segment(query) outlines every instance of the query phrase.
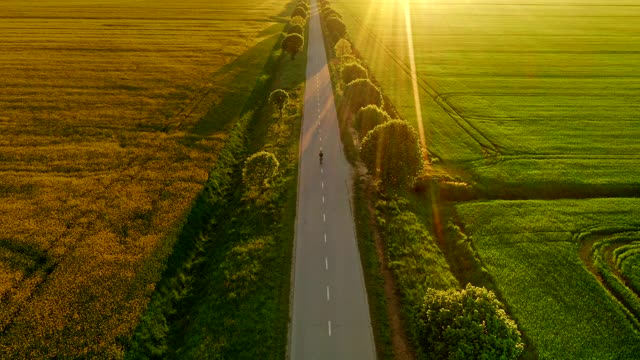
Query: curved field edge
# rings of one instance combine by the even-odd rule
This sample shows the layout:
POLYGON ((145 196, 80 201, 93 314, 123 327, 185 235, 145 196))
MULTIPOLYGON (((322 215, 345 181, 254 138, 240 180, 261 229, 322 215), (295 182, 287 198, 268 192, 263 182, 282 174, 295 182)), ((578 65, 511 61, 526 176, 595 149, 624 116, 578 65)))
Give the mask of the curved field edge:
POLYGON ((640 337, 633 314, 610 290, 610 282, 602 283, 581 257, 583 241, 590 237, 579 234, 618 233, 622 229, 640 229, 636 214, 640 211, 640 199, 590 199, 584 200, 473 202, 455 205, 455 215, 464 226, 465 232, 473 241, 483 265, 491 275, 499 292, 506 298, 514 316, 521 328, 534 343, 541 358, 563 358, 570 354, 572 358, 581 359, 595 358, 604 359, 633 358, 640 350, 640 337))
POLYGON ((581 244, 580 257, 592 273, 618 302, 625 307, 625 314, 636 330, 640 331, 640 292, 634 278, 638 274, 628 267, 627 260, 633 261, 638 252, 638 247, 640 243, 640 232, 638 228, 629 228, 607 228, 592 230, 577 235, 577 239, 581 244))

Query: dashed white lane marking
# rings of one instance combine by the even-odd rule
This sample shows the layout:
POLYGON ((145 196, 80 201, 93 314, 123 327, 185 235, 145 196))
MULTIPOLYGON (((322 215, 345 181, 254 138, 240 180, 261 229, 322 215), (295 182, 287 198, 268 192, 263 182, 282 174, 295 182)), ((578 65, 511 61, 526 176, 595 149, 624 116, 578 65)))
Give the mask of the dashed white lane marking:
POLYGON ((328 335, 331 336, 332 332, 331 322, 329 319, 328 324, 328 335))
POLYGON ((323 168, 321 168, 321 173, 323 173, 323 168))
POLYGON ((328 285, 326 287, 326 293, 327 301, 330 301, 330 289, 328 285))
POLYGON ((328 270, 328 259, 329 258, 325 257, 325 270, 328 270))
POLYGON ((327 236, 325 232, 324 234, 324 241, 326 244, 327 240, 327 236))
POLYGON ((323 222, 326 222, 326 215, 327 214, 323 213, 323 222))
POLYGON ((322 198, 322 202, 324 205, 325 201, 325 198, 323 194, 322 198))
POLYGON ((324 183, 322 180, 321 185, 322 185, 322 189, 324 189, 324 183))

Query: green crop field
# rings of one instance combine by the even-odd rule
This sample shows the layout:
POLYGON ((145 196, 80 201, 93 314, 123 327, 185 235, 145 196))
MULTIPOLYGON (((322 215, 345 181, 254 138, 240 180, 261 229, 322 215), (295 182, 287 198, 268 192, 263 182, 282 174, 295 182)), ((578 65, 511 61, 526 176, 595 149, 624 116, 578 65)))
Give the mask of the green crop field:
MULTIPOLYGON (((536 188, 543 182, 569 186, 592 185, 600 189, 604 183, 617 186, 615 191, 638 195, 640 191, 640 120, 640 73, 640 5, 630 0, 610 2, 588 0, 567 4, 553 0, 531 1, 413 1, 410 6, 415 57, 427 146, 434 156, 452 167, 463 169, 470 179, 481 183, 498 182, 506 185, 523 184, 536 188)), ((415 123, 416 117, 411 87, 403 0, 334 0, 333 7, 343 15, 352 39, 401 115, 415 123)))
POLYGON ((637 358, 640 344, 640 251, 640 89, 640 4, 632 0, 608 1, 584 0, 575 2, 507 0, 487 1, 423 0, 331 0, 331 6, 342 16, 353 44, 400 115, 419 127, 412 88, 406 15, 409 11, 425 140, 435 167, 470 184, 474 198, 489 200, 440 204, 441 213, 425 195, 409 195, 414 211, 433 226, 435 235, 450 220, 469 236, 488 278, 481 269, 469 270, 469 260, 455 259, 448 244, 440 244, 458 279, 472 279, 495 287, 527 339, 525 358, 620 359, 637 358))
MULTIPOLYGON (((481 259, 495 280, 497 288, 508 301, 521 329, 532 339, 541 358, 554 359, 566 358, 581 359, 634 359, 640 351, 640 337, 638 319, 640 315, 640 298, 625 286, 619 287, 615 282, 630 284, 637 280, 637 254, 635 258, 635 272, 616 264, 612 257, 608 258, 607 253, 625 253, 637 250, 640 239, 640 199, 586 199, 582 200, 472 202, 455 206, 468 235, 472 237, 481 259), (597 246, 603 242, 610 246, 597 246)), ((634 258, 630 256, 628 266, 632 266, 634 258)))
POLYGON ((0 358, 89 357, 119 358, 153 292, 175 239, 193 200, 203 186, 230 129, 244 105, 288 17, 283 0, 252 1, 156 0, 127 1, 115 0, 62 0, 28 1, 9 0, 0 2, 0 69, 0 286, 0 358))

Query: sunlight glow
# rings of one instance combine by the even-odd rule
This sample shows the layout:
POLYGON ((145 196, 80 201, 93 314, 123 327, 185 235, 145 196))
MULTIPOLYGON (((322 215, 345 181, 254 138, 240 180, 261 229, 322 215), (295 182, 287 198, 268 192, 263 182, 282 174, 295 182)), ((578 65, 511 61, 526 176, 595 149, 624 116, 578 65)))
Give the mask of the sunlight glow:
POLYGON ((417 74, 414 51, 413 40, 412 27, 410 9, 410 4, 409 0, 405 0, 403 3, 404 7, 404 11, 406 28, 408 46, 411 77, 414 101, 416 112, 416 117, 421 146, 425 151, 425 161, 426 159, 426 142, 422 117, 421 107, 418 84, 417 74))

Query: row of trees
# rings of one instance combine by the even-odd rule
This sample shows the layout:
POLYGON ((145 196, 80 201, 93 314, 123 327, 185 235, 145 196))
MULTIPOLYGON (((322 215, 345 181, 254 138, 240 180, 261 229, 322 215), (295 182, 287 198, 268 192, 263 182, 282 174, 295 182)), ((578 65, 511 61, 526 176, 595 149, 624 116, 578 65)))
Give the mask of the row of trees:
POLYGON ((331 8, 328 0, 321 0, 324 27, 340 68, 339 88, 342 92, 339 111, 342 118, 355 128, 361 140, 360 156, 368 170, 386 191, 403 190, 423 171, 423 152, 419 144, 417 133, 408 122, 392 118, 385 109, 384 98, 378 86, 370 79, 368 71, 362 62, 354 54, 353 48, 347 37, 346 26, 337 12, 331 8))
MULTIPOLYGON (((387 104, 381 91, 372 80, 366 67, 356 55, 347 35, 346 27, 339 14, 331 8, 329 0, 320 0, 325 33, 333 48, 335 58, 333 62, 338 68, 339 79, 337 89, 340 96, 339 113, 341 120, 356 131, 360 140, 359 157, 384 191, 390 192, 406 190, 423 171, 426 150, 421 147, 417 133, 409 122, 391 117, 392 107, 387 104)), ((516 359, 522 352, 524 346, 515 322, 508 317, 503 306, 491 291, 469 285, 465 289, 437 290, 428 288, 418 309, 414 309, 412 324, 418 342, 424 353, 435 359, 516 359)))
POLYGON ((292 13, 290 21, 286 29, 286 35, 283 39, 282 44, 282 50, 290 54, 292 60, 295 60, 295 56, 303 49, 304 43, 304 29, 307 21, 309 8, 305 2, 301 0, 298 3, 292 13))
MULTIPOLYGON (((245 198, 260 201, 264 193, 270 189, 279 173, 279 161, 273 153, 266 151, 260 151, 248 157, 245 162, 242 174, 243 183, 245 187, 245 198)), ((291 55, 291 59, 295 60, 296 54, 302 51, 304 43, 304 37, 309 8, 305 1, 299 0, 291 15, 291 19, 285 29, 285 35, 282 41, 281 46, 283 50, 291 55)), ((269 102, 273 109, 277 110, 281 121, 284 116, 284 111, 290 99, 288 92, 283 89, 275 89, 269 96, 269 102)))

